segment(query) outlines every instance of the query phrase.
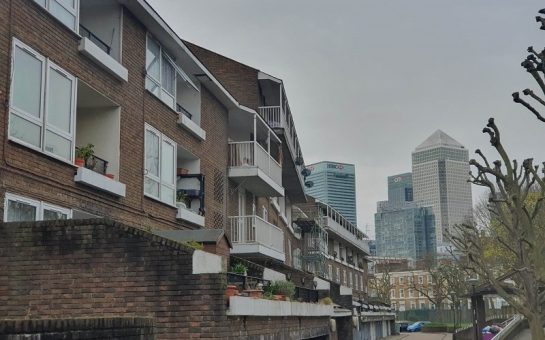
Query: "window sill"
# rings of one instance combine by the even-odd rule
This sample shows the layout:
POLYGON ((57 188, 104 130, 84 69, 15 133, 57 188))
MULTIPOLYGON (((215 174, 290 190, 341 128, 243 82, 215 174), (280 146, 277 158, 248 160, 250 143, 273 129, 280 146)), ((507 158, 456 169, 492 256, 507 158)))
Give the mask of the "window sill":
POLYGON ((144 197, 145 197, 151 200, 164 205, 170 208, 176 208, 176 205, 174 204, 169 203, 162 201, 157 197, 152 196, 144 192, 144 197))
POLYGON ((126 193, 126 188, 125 184, 109 178, 91 170, 83 167, 78 167, 74 180, 76 183, 80 183, 111 194, 120 197, 125 197, 126 193))
POLYGON ((81 40, 78 48, 81 53, 88 57, 118 79, 127 83, 128 79, 128 70, 124 67, 116 60, 101 49, 89 39, 84 36, 81 40))
POLYGON ((180 125, 194 136, 201 141, 207 140, 206 139, 206 132, 198 125, 182 113, 179 113, 178 122, 179 126, 180 125))

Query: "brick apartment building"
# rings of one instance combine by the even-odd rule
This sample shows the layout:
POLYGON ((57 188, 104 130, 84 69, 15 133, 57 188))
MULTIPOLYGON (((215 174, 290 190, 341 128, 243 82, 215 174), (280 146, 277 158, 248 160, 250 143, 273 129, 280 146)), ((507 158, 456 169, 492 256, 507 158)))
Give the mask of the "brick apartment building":
MULTIPOLYGON (((5 223, 0 224, 0 318, 13 320, 3 334, 63 332, 76 325, 70 318, 89 319, 82 327, 117 325, 127 334, 133 332, 160 339, 191 337, 249 339, 264 335, 286 338, 343 338, 352 332, 352 301, 366 299, 366 250, 361 232, 331 213, 335 225, 314 219, 319 228, 308 231, 292 221, 308 200, 304 193, 304 162, 283 85, 281 80, 181 40, 144 0, 63 1, 59 0, 8 0, 0 9, 0 101, 6 104, 0 109, 0 215, 5 223), (334 314, 332 306, 235 298, 227 308, 223 297, 230 254, 255 265, 264 280, 292 279, 301 289, 322 291, 344 307, 344 312, 334 314), (321 249, 319 262, 311 262, 310 243, 321 249), (205 251, 193 249, 191 241, 202 243, 205 251), (36 319, 56 319, 58 323, 39 323, 36 319), (74 165, 80 156, 86 157, 84 166, 74 165), (332 255, 334 250, 346 255, 343 260, 332 255), (343 279, 330 274, 342 270, 343 279), (327 231, 335 241, 328 244, 327 231)), ((388 333, 389 323, 367 318, 366 322, 385 329, 375 334, 388 333)))

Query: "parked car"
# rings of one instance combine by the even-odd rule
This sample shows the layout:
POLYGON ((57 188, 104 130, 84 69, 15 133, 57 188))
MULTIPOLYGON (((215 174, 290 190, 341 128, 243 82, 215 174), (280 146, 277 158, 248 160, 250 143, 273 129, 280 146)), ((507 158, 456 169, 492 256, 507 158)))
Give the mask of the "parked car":
POLYGON ((426 325, 424 324, 429 323, 429 321, 418 321, 408 326, 407 329, 408 332, 418 332, 422 330, 423 325, 426 325))

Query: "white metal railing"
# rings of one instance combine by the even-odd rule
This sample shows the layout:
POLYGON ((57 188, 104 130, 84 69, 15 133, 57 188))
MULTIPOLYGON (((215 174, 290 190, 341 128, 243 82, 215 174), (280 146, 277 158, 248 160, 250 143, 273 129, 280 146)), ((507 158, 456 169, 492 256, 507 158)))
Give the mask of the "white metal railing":
POLYGON ((247 142, 229 142, 229 167, 257 167, 263 171, 275 182, 280 185, 282 185, 282 171, 281 166, 257 141, 251 141, 247 142))
POLYGON ((234 244, 261 244, 284 254, 284 238, 283 231, 279 228, 267 222, 258 216, 254 215, 248 216, 239 216, 229 217, 231 229, 231 242, 234 244))
MULTIPOLYGON (((287 143, 290 150, 294 159, 301 156, 300 148, 297 135, 291 114, 289 114, 289 107, 275 106, 262 106, 258 108, 260 114, 269 125, 274 128, 283 128, 287 143)), ((301 175, 298 171, 300 178, 301 175)))
POLYGON ((284 127, 283 120, 284 122, 282 111, 280 106, 261 106, 263 107, 259 107, 259 112, 260 114, 269 125, 274 128, 280 128, 284 127))

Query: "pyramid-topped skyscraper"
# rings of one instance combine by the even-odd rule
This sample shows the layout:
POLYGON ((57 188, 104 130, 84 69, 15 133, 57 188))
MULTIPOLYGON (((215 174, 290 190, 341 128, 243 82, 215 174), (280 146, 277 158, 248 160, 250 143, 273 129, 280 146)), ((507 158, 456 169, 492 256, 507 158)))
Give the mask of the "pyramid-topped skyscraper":
POLYGON ((413 189, 414 201, 423 206, 431 206, 435 217, 435 230, 437 241, 438 253, 445 253, 445 247, 449 245, 446 236, 447 230, 451 230, 454 225, 466 222, 472 218, 472 204, 471 185, 467 181, 469 177, 469 154, 467 149, 460 143, 441 130, 437 130, 414 150, 412 157, 413 189))

